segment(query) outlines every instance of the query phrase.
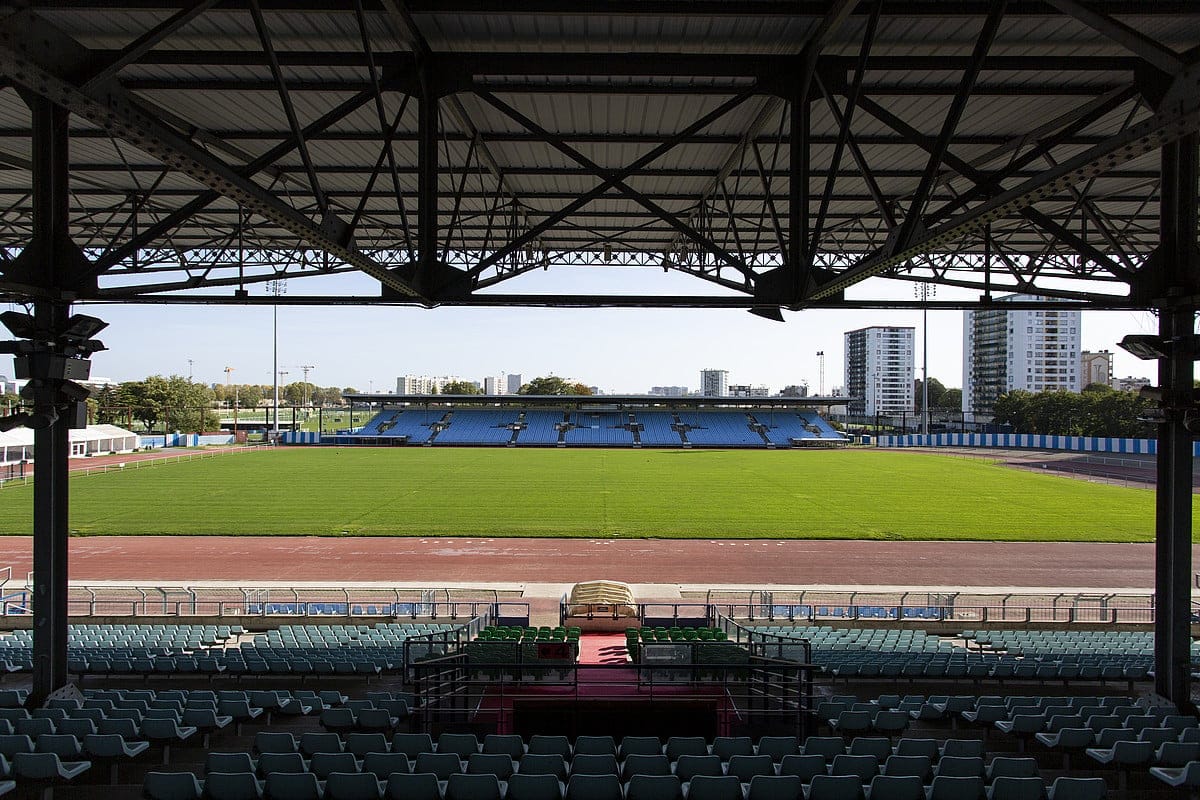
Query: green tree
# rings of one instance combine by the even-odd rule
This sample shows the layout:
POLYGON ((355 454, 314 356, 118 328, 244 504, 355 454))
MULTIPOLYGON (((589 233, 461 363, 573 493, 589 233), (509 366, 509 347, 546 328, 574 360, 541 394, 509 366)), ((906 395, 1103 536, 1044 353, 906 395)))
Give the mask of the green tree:
POLYGON ((218 423, 217 416, 213 411, 214 393, 211 388, 174 374, 168 378, 155 374, 143 380, 123 383, 115 390, 116 405, 127 407, 134 419, 141 421, 150 430, 161 424, 169 430, 197 432, 216 427, 218 423))
POLYGON ((958 388, 948 388, 939 396, 937 404, 931 401, 931 408, 952 409, 961 409, 962 397, 962 390, 958 388))
POLYGON ((128 423, 125 410, 119 407, 119 402, 117 396, 117 388, 107 384, 89 398, 89 405, 94 399, 96 406, 95 422, 99 424, 109 424, 124 425, 128 423))
POLYGON ((311 396, 316 387, 311 383, 301 381, 289 384, 281 388, 281 399, 286 403, 292 406, 300 406, 306 404, 311 396))
POLYGON ((442 393, 448 395, 480 395, 484 393, 478 385, 473 382, 461 380, 447 382, 442 389, 442 393))
POLYGON ((313 387, 310 397, 310 404, 318 406, 327 406, 340 405, 342 402, 341 393, 341 389, 337 387, 313 387))
POLYGON ((1023 390, 1013 390, 1000 395, 995 402, 993 410, 993 422, 1000 425, 1010 425, 1017 433, 1033 432, 1027 429, 1032 425, 1030 416, 1032 403, 1033 393, 1023 390))
POLYGON ((258 408, 258 404, 261 403, 264 396, 262 387, 255 383, 249 383, 238 387, 237 392, 237 400, 238 408, 258 408))
POLYGON ((1101 384, 1093 384, 1086 388, 1082 395, 1085 406, 1083 435, 1109 437, 1128 437, 1133 438, 1153 435, 1152 425, 1139 419, 1150 411, 1152 405, 1150 401, 1130 392, 1120 392, 1101 384))
MULTIPOLYGON (((942 395, 946 392, 946 388, 937 378, 930 378, 928 391, 930 408, 937 408, 942 407, 940 402, 942 395)), ((915 400, 915 408, 920 411, 924 397, 921 379, 914 380, 915 400)))
POLYGON ((994 422, 1012 425, 1015 432, 1054 435, 1074 435, 1108 437, 1138 437, 1151 435, 1151 425, 1139 420, 1150 408, 1149 401, 1127 392, 1118 392, 1104 385, 1091 385, 1079 394, 1063 391, 1032 393, 1025 391, 1011 391, 999 397, 995 405, 994 422))
POLYGON ((536 377, 520 387, 517 394, 526 395, 592 395, 591 389, 581 383, 569 381, 554 375, 536 377))

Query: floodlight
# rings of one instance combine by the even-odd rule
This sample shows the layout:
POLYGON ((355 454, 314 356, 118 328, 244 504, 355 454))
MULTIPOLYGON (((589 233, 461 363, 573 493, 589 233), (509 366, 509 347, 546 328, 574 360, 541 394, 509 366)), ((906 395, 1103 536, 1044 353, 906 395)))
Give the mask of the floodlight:
POLYGON ((765 306, 763 307, 756 307, 749 309, 749 313, 772 321, 783 322, 784 320, 781 308, 777 306, 765 306))
POLYGON ((32 315, 27 314, 13 310, 8 310, 0 314, 0 321, 15 337, 27 339, 36 339, 38 333, 35 320, 32 315))
POLYGON ((83 340, 89 339, 107 327, 107 323, 95 317, 82 314, 71 315, 68 321, 68 326, 65 333, 67 337, 83 340))
POLYGON ((0 417, 0 432, 8 431, 18 427, 25 427, 36 430, 49 428, 58 418, 57 411, 52 410, 46 412, 32 413, 20 412, 0 417))
POLYGON ((1161 336, 1144 334, 1133 334, 1125 336, 1118 344, 1123 349, 1138 358, 1144 360, 1158 360, 1168 357, 1169 346, 1161 336))

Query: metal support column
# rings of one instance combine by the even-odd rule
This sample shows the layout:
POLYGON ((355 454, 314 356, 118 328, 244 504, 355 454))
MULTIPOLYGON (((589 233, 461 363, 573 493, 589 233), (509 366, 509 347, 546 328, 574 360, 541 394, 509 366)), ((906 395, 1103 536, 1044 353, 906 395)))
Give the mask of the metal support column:
MULTIPOLYGON (((38 701, 67 684, 69 484, 68 479, 70 448, 68 420, 60 415, 49 426, 34 429, 33 589, 33 662, 32 695, 38 701)), ((35 318, 40 323, 50 321, 58 331, 67 318, 67 306, 40 300, 35 305, 35 318)), ((54 381, 46 381, 34 393, 34 410, 56 405, 59 390, 54 381)))
MULTIPOLYGON (((68 419, 55 413, 63 380, 40 376, 35 358, 30 389, 35 413, 49 412, 50 424, 34 427, 33 588, 33 659, 32 696, 36 701, 67 684, 68 529, 68 463, 70 452, 68 419)), ((66 265, 59 263, 59 244, 68 239, 69 204, 68 183, 68 111, 42 98, 28 98, 32 114, 33 249, 41 263, 33 264, 41 284, 53 295, 62 287, 66 265)), ((34 303, 35 328, 56 334, 66 331, 70 311, 66 303, 45 299, 34 303)))
MULTIPOLYGON (((1193 406, 1193 364, 1197 354, 1194 337, 1196 308, 1191 300, 1172 306, 1169 296, 1159 312, 1160 338, 1167 346, 1167 357, 1159 359, 1159 383, 1163 393, 1165 419, 1158 429, 1156 528, 1156 552, 1155 691, 1183 707, 1190 707, 1190 628, 1192 573, 1192 435, 1187 428, 1186 409, 1193 406)), ((1194 297, 1200 280, 1200 264, 1196 263, 1198 135, 1194 133, 1161 148, 1160 244, 1156 266, 1165 272, 1163 281, 1170 293, 1183 297, 1194 297)))

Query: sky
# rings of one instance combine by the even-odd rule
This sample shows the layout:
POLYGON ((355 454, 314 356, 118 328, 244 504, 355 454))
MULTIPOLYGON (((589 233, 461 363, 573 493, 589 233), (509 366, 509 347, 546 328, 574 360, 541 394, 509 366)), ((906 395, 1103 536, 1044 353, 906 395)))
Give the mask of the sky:
MULTIPOLYGON (((278 362, 286 383, 303 379, 300 365, 313 365, 308 379, 316 384, 382 392, 394 390, 396 377, 404 374, 449 375, 480 381, 489 374, 520 373, 525 380, 548 373, 580 381, 609 393, 643 393, 660 384, 698 388, 701 368, 728 369, 730 383, 768 386, 773 394, 786 385, 807 382, 812 394, 822 389, 818 351, 824 351, 824 391, 843 385, 844 331, 872 325, 902 325, 916 327, 916 377, 921 377, 922 317, 920 310, 815 310, 786 313, 782 324, 736 310, 347 307, 282 306, 278 310, 278 362)), ((110 349, 94 356, 92 374, 124 382, 153 374, 190 376, 203 383, 225 383, 227 365, 235 383, 272 383, 272 309, 268 307, 83 305, 76 308, 111 323, 99 336, 110 349)), ((602 267, 554 269, 520 277, 501 285, 504 292, 711 293, 710 285, 689 276, 652 269, 602 267)), ((1157 320, 1147 312, 1083 312, 1082 349, 1115 351, 1114 375, 1155 377, 1152 365, 1121 352, 1115 345, 1125 334, 1154 332, 1157 320)), ((929 374, 948 387, 962 386, 962 311, 933 311, 928 314, 929 374)), ((913 284, 873 279, 849 293, 912 299, 913 284)), ((376 294, 366 276, 337 276, 338 290, 354 294, 376 294)), ((289 295, 331 290, 326 283, 317 290, 296 279, 289 281, 289 295)), ((936 300, 964 297, 940 286, 936 300)), ((0 373, 11 374, 11 364, 0 362, 0 373)))

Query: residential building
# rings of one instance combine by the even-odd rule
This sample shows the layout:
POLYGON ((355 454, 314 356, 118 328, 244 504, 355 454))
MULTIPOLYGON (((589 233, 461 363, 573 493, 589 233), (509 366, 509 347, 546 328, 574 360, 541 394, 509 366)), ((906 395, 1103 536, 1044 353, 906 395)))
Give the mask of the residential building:
POLYGON ((1081 389, 1093 384, 1099 384, 1112 387, 1113 377, 1112 371, 1113 355, 1108 349, 1096 352, 1090 351, 1082 351, 1081 358, 1080 379, 1081 389))
POLYGON ((396 389, 396 394, 405 395, 438 394, 442 393, 445 385, 452 382, 461 381, 458 376, 429 376, 407 375, 397 378, 396 389))
POLYGON ((763 385, 754 386, 748 385, 728 385, 727 390, 728 396, 737 397, 766 397, 770 396, 769 388, 763 385))
POLYGON ((522 386, 522 374, 506 374, 507 389, 507 393, 513 395, 519 394, 520 387, 522 386))
POLYGON ((503 395, 508 394, 508 384, 506 376, 501 375, 497 376, 488 376, 483 379, 483 390, 485 395, 503 395))
POLYGON ((705 369, 700 372, 701 386, 701 395, 711 397, 726 396, 728 393, 728 371, 716 369, 705 369))
POLYGON ((653 396, 670 397, 682 397, 688 395, 688 387, 684 386, 653 386, 649 391, 649 395, 653 396))
POLYGON ((846 390, 849 395, 848 412, 851 416, 910 413, 915 409, 913 388, 915 364, 914 348, 915 332, 914 327, 895 327, 873 326, 844 333, 846 390))
POLYGON ((1016 301, 1038 301, 1046 298, 1028 295, 1010 295, 998 298, 998 307, 968 311, 964 313, 963 412, 968 420, 985 421, 991 418, 996 398, 1009 391, 1020 390, 1035 392, 1064 390, 1078 393, 1081 389, 1081 312, 1059 308, 1049 309, 1005 308, 1001 304, 1016 301))
POLYGON ((1130 376, 1128 377, 1116 379, 1113 384, 1114 388, 1119 391, 1137 392, 1143 387, 1152 385, 1151 379, 1144 377, 1134 377, 1130 376))

